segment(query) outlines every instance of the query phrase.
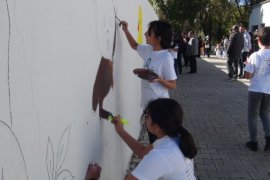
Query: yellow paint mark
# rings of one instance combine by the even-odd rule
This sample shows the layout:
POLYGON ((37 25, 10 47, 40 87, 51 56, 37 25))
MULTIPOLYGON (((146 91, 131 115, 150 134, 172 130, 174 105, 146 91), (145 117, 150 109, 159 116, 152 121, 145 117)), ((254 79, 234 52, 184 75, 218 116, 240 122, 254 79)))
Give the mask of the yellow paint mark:
POLYGON ((138 13, 138 37, 137 42, 140 44, 142 44, 143 38, 143 33, 142 29, 143 21, 142 23, 143 18, 142 15, 143 17, 142 12, 142 8, 143 7, 139 6, 138 13))

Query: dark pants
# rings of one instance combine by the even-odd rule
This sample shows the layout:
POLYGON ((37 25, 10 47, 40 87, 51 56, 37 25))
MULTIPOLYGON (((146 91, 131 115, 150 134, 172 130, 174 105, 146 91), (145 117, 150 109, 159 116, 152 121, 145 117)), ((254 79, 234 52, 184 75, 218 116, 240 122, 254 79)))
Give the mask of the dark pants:
POLYGON ((228 74, 229 78, 233 78, 234 77, 236 78, 238 74, 238 67, 239 57, 229 57, 227 62, 228 68, 228 74))
POLYGON ((246 61, 248 56, 249 52, 243 52, 241 58, 239 60, 239 67, 240 69, 239 76, 242 76, 244 74, 243 71, 243 70, 245 66, 244 62, 246 61))
POLYGON ((206 48, 205 50, 206 50, 207 57, 210 58, 210 48, 206 48))
POLYGON ((189 57, 190 67, 190 72, 192 73, 196 73, 197 71, 197 67, 196 56, 191 56, 189 57))
POLYGON ((189 59, 188 60, 189 57, 185 54, 183 54, 184 61, 184 65, 185 67, 189 66, 189 61, 188 63, 189 59))
POLYGON ((175 73, 177 74, 181 74, 182 72, 182 67, 181 56, 176 59, 174 59, 174 65, 175 73))
POLYGON ((182 72, 182 54, 178 52, 177 59, 178 68, 180 75, 182 72))
POLYGON ((178 74, 178 66, 177 59, 174 58, 174 65, 175 73, 178 74))

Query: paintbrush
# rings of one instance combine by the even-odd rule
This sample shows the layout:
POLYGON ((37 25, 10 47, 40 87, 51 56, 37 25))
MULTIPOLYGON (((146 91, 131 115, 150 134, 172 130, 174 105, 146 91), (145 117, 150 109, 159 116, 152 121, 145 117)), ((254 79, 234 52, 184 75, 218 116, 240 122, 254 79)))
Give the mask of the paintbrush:
POLYGON ((115 14, 115 18, 119 21, 119 26, 121 26, 121 21, 115 14))

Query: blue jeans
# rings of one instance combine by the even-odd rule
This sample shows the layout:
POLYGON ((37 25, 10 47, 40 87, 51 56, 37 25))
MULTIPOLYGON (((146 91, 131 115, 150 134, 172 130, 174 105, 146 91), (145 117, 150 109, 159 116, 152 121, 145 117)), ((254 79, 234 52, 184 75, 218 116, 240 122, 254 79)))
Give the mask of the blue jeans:
POLYGON ((265 134, 265 137, 269 137, 270 135, 270 94, 268 94, 257 92, 253 92, 249 91, 248 96, 248 125, 250 136, 250 141, 257 142, 257 121, 259 116, 261 120, 265 134))

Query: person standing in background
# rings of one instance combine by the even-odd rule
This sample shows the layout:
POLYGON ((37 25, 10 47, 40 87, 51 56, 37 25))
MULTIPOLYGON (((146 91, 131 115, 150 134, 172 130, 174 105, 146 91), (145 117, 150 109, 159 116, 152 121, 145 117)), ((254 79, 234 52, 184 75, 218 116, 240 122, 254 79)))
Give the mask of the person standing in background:
POLYGON ((254 32, 253 38, 254 36, 253 41, 253 45, 254 49, 253 47, 255 53, 256 52, 259 50, 258 42, 258 38, 257 33, 258 35, 258 30, 257 28, 254 32))
POLYGON ((207 56, 207 58, 210 58, 210 45, 209 38, 207 35, 205 42, 205 46, 204 44, 205 48, 206 53, 205 53, 207 56))
POLYGON ((182 52, 184 60, 184 66, 186 69, 189 65, 189 62, 188 57, 186 51, 187 53, 188 41, 189 43, 189 38, 186 32, 183 32, 182 35, 183 44, 182 48, 182 52))
POLYGON ((183 49, 184 43, 183 38, 181 32, 180 34, 179 32, 178 37, 176 42, 178 47, 177 56, 178 67, 179 73, 180 75, 182 72, 182 54, 184 57, 183 53, 184 53, 183 49))
POLYGON ((191 30, 188 34, 188 35, 190 39, 188 45, 189 45, 187 49, 187 51, 189 56, 190 68, 190 72, 188 73, 196 73, 197 71, 197 66, 196 57, 198 54, 198 41, 197 37, 195 37, 193 32, 191 30))
POLYGON ((171 46, 170 51, 173 56, 175 61, 174 65, 176 74, 181 74, 182 72, 182 55, 183 43, 183 39, 181 35, 181 33, 174 33, 173 40, 171 44, 171 46))
POLYGON ((243 74, 243 69, 245 65, 244 64, 246 61, 248 56, 251 49, 251 38, 249 34, 246 30, 244 26, 242 24, 239 28, 239 30, 242 34, 244 39, 244 48, 243 46, 241 57, 239 63, 240 71, 238 75, 239 78, 243 78, 244 77, 243 74))
POLYGON ((223 49, 222 58, 225 59, 227 55, 228 39, 224 34, 223 39, 223 49))
POLYGON ((203 44, 201 36, 198 36, 198 53, 197 57, 200 57, 201 55, 201 48, 203 44))
POLYGON ((241 57, 242 50, 244 46, 244 40, 243 36, 239 31, 239 26, 235 25, 232 28, 232 32, 229 39, 228 47, 227 51, 228 57, 227 66, 228 64, 228 81, 235 81, 238 75, 238 63, 241 57), (234 68, 233 66, 234 64, 234 68))

